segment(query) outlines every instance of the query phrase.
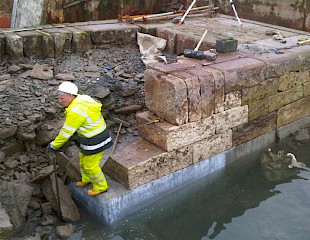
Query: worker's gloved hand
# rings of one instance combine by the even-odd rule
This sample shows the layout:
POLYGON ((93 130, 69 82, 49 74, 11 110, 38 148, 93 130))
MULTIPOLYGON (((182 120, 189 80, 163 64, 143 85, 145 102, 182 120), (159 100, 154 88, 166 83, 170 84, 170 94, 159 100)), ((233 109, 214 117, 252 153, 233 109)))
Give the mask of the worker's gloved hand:
POLYGON ((53 147, 51 143, 49 143, 46 148, 46 151, 49 152, 53 152, 59 150, 57 149, 54 147, 53 147))

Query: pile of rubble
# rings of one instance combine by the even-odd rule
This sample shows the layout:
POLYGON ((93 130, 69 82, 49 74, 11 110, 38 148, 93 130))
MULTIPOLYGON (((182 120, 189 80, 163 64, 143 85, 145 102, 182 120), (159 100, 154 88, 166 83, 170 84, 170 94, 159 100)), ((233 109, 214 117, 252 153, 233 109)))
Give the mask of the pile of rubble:
MULTIPOLYGON (((140 58, 140 54, 137 45, 123 47, 115 47, 107 50, 99 49, 94 49, 87 52, 82 56, 76 55, 67 55, 62 60, 57 62, 53 59, 40 60, 36 59, 26 59, 23 64, 15 64, 4 62, 0 68, 0 162, 0 207, 4 208, 10 217, 14 232, 22 236, 36 236, 40 239, 55 232, 53 225, 60 220, 56 216, 57 202, 51 189, 55 189, 55 185, 51 160, 46 156, 45 147, 57 134, 64 121, 63 109, 57 102, 57 87, 63 81, 72 81, 79 86, 79 93, 93 96, 103 104, 102 112, 113 135, 117 133, 118 125, 117 118, 127 123, 121 131, 120 141, 130 141, 138 136, 136 128, 135 112, 145 110, 144 97, 143 73, 145 68, 140 58)), ((75 221, 79 219, 79 213, 64 185, 68 177, 65 172, 58 168, 58 175, 61 179, 61 196, 69 195, 66 200, 67 206, 66 214, 62 213, 62 220, 75 221)), ((78 162, 78 149, 74 141, 70 141, 65 154, 78 162)), ((170 56, 170 63, 174 56, 170 56)))

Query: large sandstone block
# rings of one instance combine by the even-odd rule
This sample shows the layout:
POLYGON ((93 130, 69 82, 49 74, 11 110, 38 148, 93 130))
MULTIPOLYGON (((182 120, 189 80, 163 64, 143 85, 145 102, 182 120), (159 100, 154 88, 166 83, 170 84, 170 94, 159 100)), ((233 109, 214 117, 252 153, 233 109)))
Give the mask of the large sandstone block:
POLYGON ((39 30, 37 31, 40 32, 42 36, 42 57, 47 58, 54 58, 55 56, 55 42, 53 36, 49 33, 39 30))
POLYGON ((123 182, 126 188, 132 189, 152 181, 189 166, 193 163, 193 152, 192 147, 187 147, 181 148, 172 152, 165 152, 154 145, 144 140, 138 140, 110 157, 104 165, 103 170, 118 181, 123 182))
POLYGON ((176 49, 176 38, 178 31, 169 28, 165 28, 159 27, 156 31, 156 36, 163 39, 167 40, 167 42, 165 50, 170 53, 175 53, 176 49))
POLYGON ((39 32, 33 31, 27 31, 23 32, 20 32, 17 34, 23 38, 24 54, 27 57, 41 57, 42 55, 42 46, 43 36, 39 32))
POLYGON ((6 49, 8 56, 10 60, 17 63, 22 61, 24 56, 23 49, 24 48, 23 41, 22 37, 14 33, 7 33, 6 36, 6 49))
POLYGON ((299 86, 286 90, 288 91, 280 92, 277 94, 273 95, 268 98, 269 100, 269 110, 268 108, 269 113, 279 109, 280 108, 291 103, 303 98, 304 94, 304 87, 301 85, 297 85, 299 86))
POLYGON ((281 127, 285 125, 301 119, 309 115, 310 113, 310 97, 306 97, 283 107, 278 110, 277 119, 277 128, 281 127))
POLYGON ((307 71, 295 72, 293 72, 287 73, 279 77, 279 91, 286 91, 297 86, 303 85, 302 84, 310 81, 310 72, 308 69, 307 71))
POLYGON ((285 50, 283 54, 273 54, 275 53, 263 54, 255 57, 255 58, 262 61, 266 64, 267 67, 266 72, 266 76, 267 78, 278 77, 285 74, 290 72, 295 71, 303 70, 305 67, 304 63, 302 63, 299 57, 295 52, 296 48, 294 48, 294 52, 286 51, 285 50))
POLYGON ((276 129, 276 116, 277 118, 276 112, 274 112, 249 122, 233 128, 232 135, 232 142, 233 146, 237 146, 241 144, 249 141, 264 134, 272 131, 276 129))
POLYGON ((164 73, 169 74, 171 74, 175 72, 183 71, 187 71, 196 67, 197 67, 197 64, 193 62, 179 62, 170 64, 166 64, 155 62, 153 63, 148 64, 147 68, 150 69, 164 73))
POLYGON ((138 129, 139 135, 143 138, 165 150, 169 152, 196 142, 214 135, 216 126, 213 117, 202 119, 200 121, 184 124, 180 126, 176 126, 164 121, 152 124, 148 124, 152 119, 157 118, 148 112, 144 112, 136 115, 137 120, 139 124, 138 129))
POLYGON ((83 31, 73 27, 68 27, 66 28, 72 32, 72 51, 75 53, 82 52, 86 52, 91 49, 92 49, 92 44, 91 37, 89 32, 83 31))
POLYGON ((181 79, 171 75, 163 75, 156 71, 149 69, 144 72, 145 86, 145 102, 150 111, 154 113, 172 124, 179 125, 184 124, 188 122, 188 110, 187 87, 185 82, 181 79))
POLYGON ((236 92, 231 92, 225 95, 224 105, 224 109, 225 111, 227 110, 241 106, 241 91, 234 91, 236 92))
POLYGON ((226 130, 228 131, 218 134, 216 134, 193 144, 193 162, 196 163, 203 160, 207 159, 217 154, 227 150, 231 148, 232 146, 232 130, 226 130))
POLYGON ((279 109, 284 106, 296 101, 304 97, 305 93, 304 92, 304 86, 300 85, 296 87, 295 87, 283 92, 278 92, 278 93, 262 99, 254 102, 250 102, 249 105, 249 121, 259 118, 270 113, 279 109))
POLYGON ((59 58, 58 59, 63 57, 64 53, 71 53, 72 49, 72 32, 69 30, 65 28, 53 28, 49 29, 44 29, 44 32, 50 33, 53 36, 55 45, 55 58, 59 58))
POLYGON ((268 98, 265 98, 254 102, 250 102, 248 105, 248 113, 249 121, 251 121, 255 119, 259 118, 265 115, 268 115, 269 111, 269 107, 270 103, 268 98))
POLYGON ((265 81, 261 83, 248 88, 244 88, 242 91, 242 105, 244 105, 260 100, 264 99, 272 95, 274 95, 278 92, 279 86, 279 78, 270 78, 265 81))
POLYGON ((232 61, 224 62, 216 64, 210 65, 210 68, 218 69, 218 70, 222 71, 225 77, 225 94, 234 91, 239 91, 247 87, 250 87, 263 82, 266 78, 266 66, 264 62, 251 58, 239 58, 241 59, 236 59, 232 61))
POLYGON ((216 127, 216 133, 219 133, 224 132, 231 128, 235 127, 248 122, 248 106, 246 105, 230 109, 226 111, 213 115, 214 121, 214 123, 216 127))
POLYGON ((202 107, 203 109, 202 102, 203 102, 201 94, 202 87, 199 80, 197 76, 194 76, 186 72, 174 72, 173 75, 179 78, 184 80, 185 83, 187 88, 188 108, 188 121, 191 122, 199 121, 202 117, 202 107))
POLYGON ((192 69, 187 70, 187 72, 195 76, 197 76, 200 83, 201 89, 200 88, 201 102, 202 114, 202 118, 205 118, 210 116, 215 112, 218 105, 219 104, 223 103, 224 96, 224 78, 218 78, 217 73, 219 73, 219 71, 208 68, 197 67, 192 69), (220 85, 222 86, 222 91, 218 90, 220 85), (221 95, 223 98, 219 97, 221 95))
POLYGON ((137 33, 138 32, 140 28, 137 26, 131 24, 119 23, 117 24, 109 24, 81 26, 77 28, 90 33, 93 44, 97 45, 108 44, 124 44, 130 42, 135 42, 137 33))

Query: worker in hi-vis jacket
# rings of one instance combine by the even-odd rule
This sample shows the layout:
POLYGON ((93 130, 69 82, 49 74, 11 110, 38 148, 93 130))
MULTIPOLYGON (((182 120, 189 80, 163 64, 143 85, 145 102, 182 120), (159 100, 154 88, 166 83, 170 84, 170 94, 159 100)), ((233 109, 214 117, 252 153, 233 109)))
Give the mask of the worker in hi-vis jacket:
POLYGON ((101 110, 102 104, 97 102, 92 98, 90 96, 78 94, 78 88, 74 83, 66 81, 60 84, 58 88, 58 102, 65 108, 65 122, 57 136, 47 147, 47 151, 55 151, 62 147, 76 131, 78 135, 78 141, 80 145, 80 151, 79 155, 80 159, 80 170, 82 178, 81 181, 76 182, 76 186, 81 188, 86 186, 91 183, 93 187, 86 192, 90 196, 95 196, 108 190, 108 184, 100 167, 100 162, 103 156, 104 150, 112 146, 113 142, 111 138, 104 119, 101 114, 101 110))

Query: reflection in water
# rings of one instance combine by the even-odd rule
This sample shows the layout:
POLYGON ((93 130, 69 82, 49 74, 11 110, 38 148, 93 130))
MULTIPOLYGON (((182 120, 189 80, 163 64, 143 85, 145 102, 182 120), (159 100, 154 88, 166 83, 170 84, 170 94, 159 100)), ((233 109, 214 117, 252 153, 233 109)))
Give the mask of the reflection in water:
POLYGON ((307 181, 310 177, 310 173, 296 168, 288 169, 289 162, 286 158, 286 152, 292 152, 298 160, 310 167, 309 146, 304 143, 304 148, 297 150, 291 146, 287 140, 272 147, 272 152, 267 150, 237 161, 224 169, 218 171, 199 181, 173 193, 168 197, 162 199, 110 226, 93 222, 82 222, 83 234, 86 239, 141 240, 155 239, 162 240, 177 240, 238 239, 307 239, 310 234, 310 226, 308 225, 291 228, 291 221, 308 222, 310 215, 310 187, 307 181), (294 238, 298 232, 298 238, 294 238))

